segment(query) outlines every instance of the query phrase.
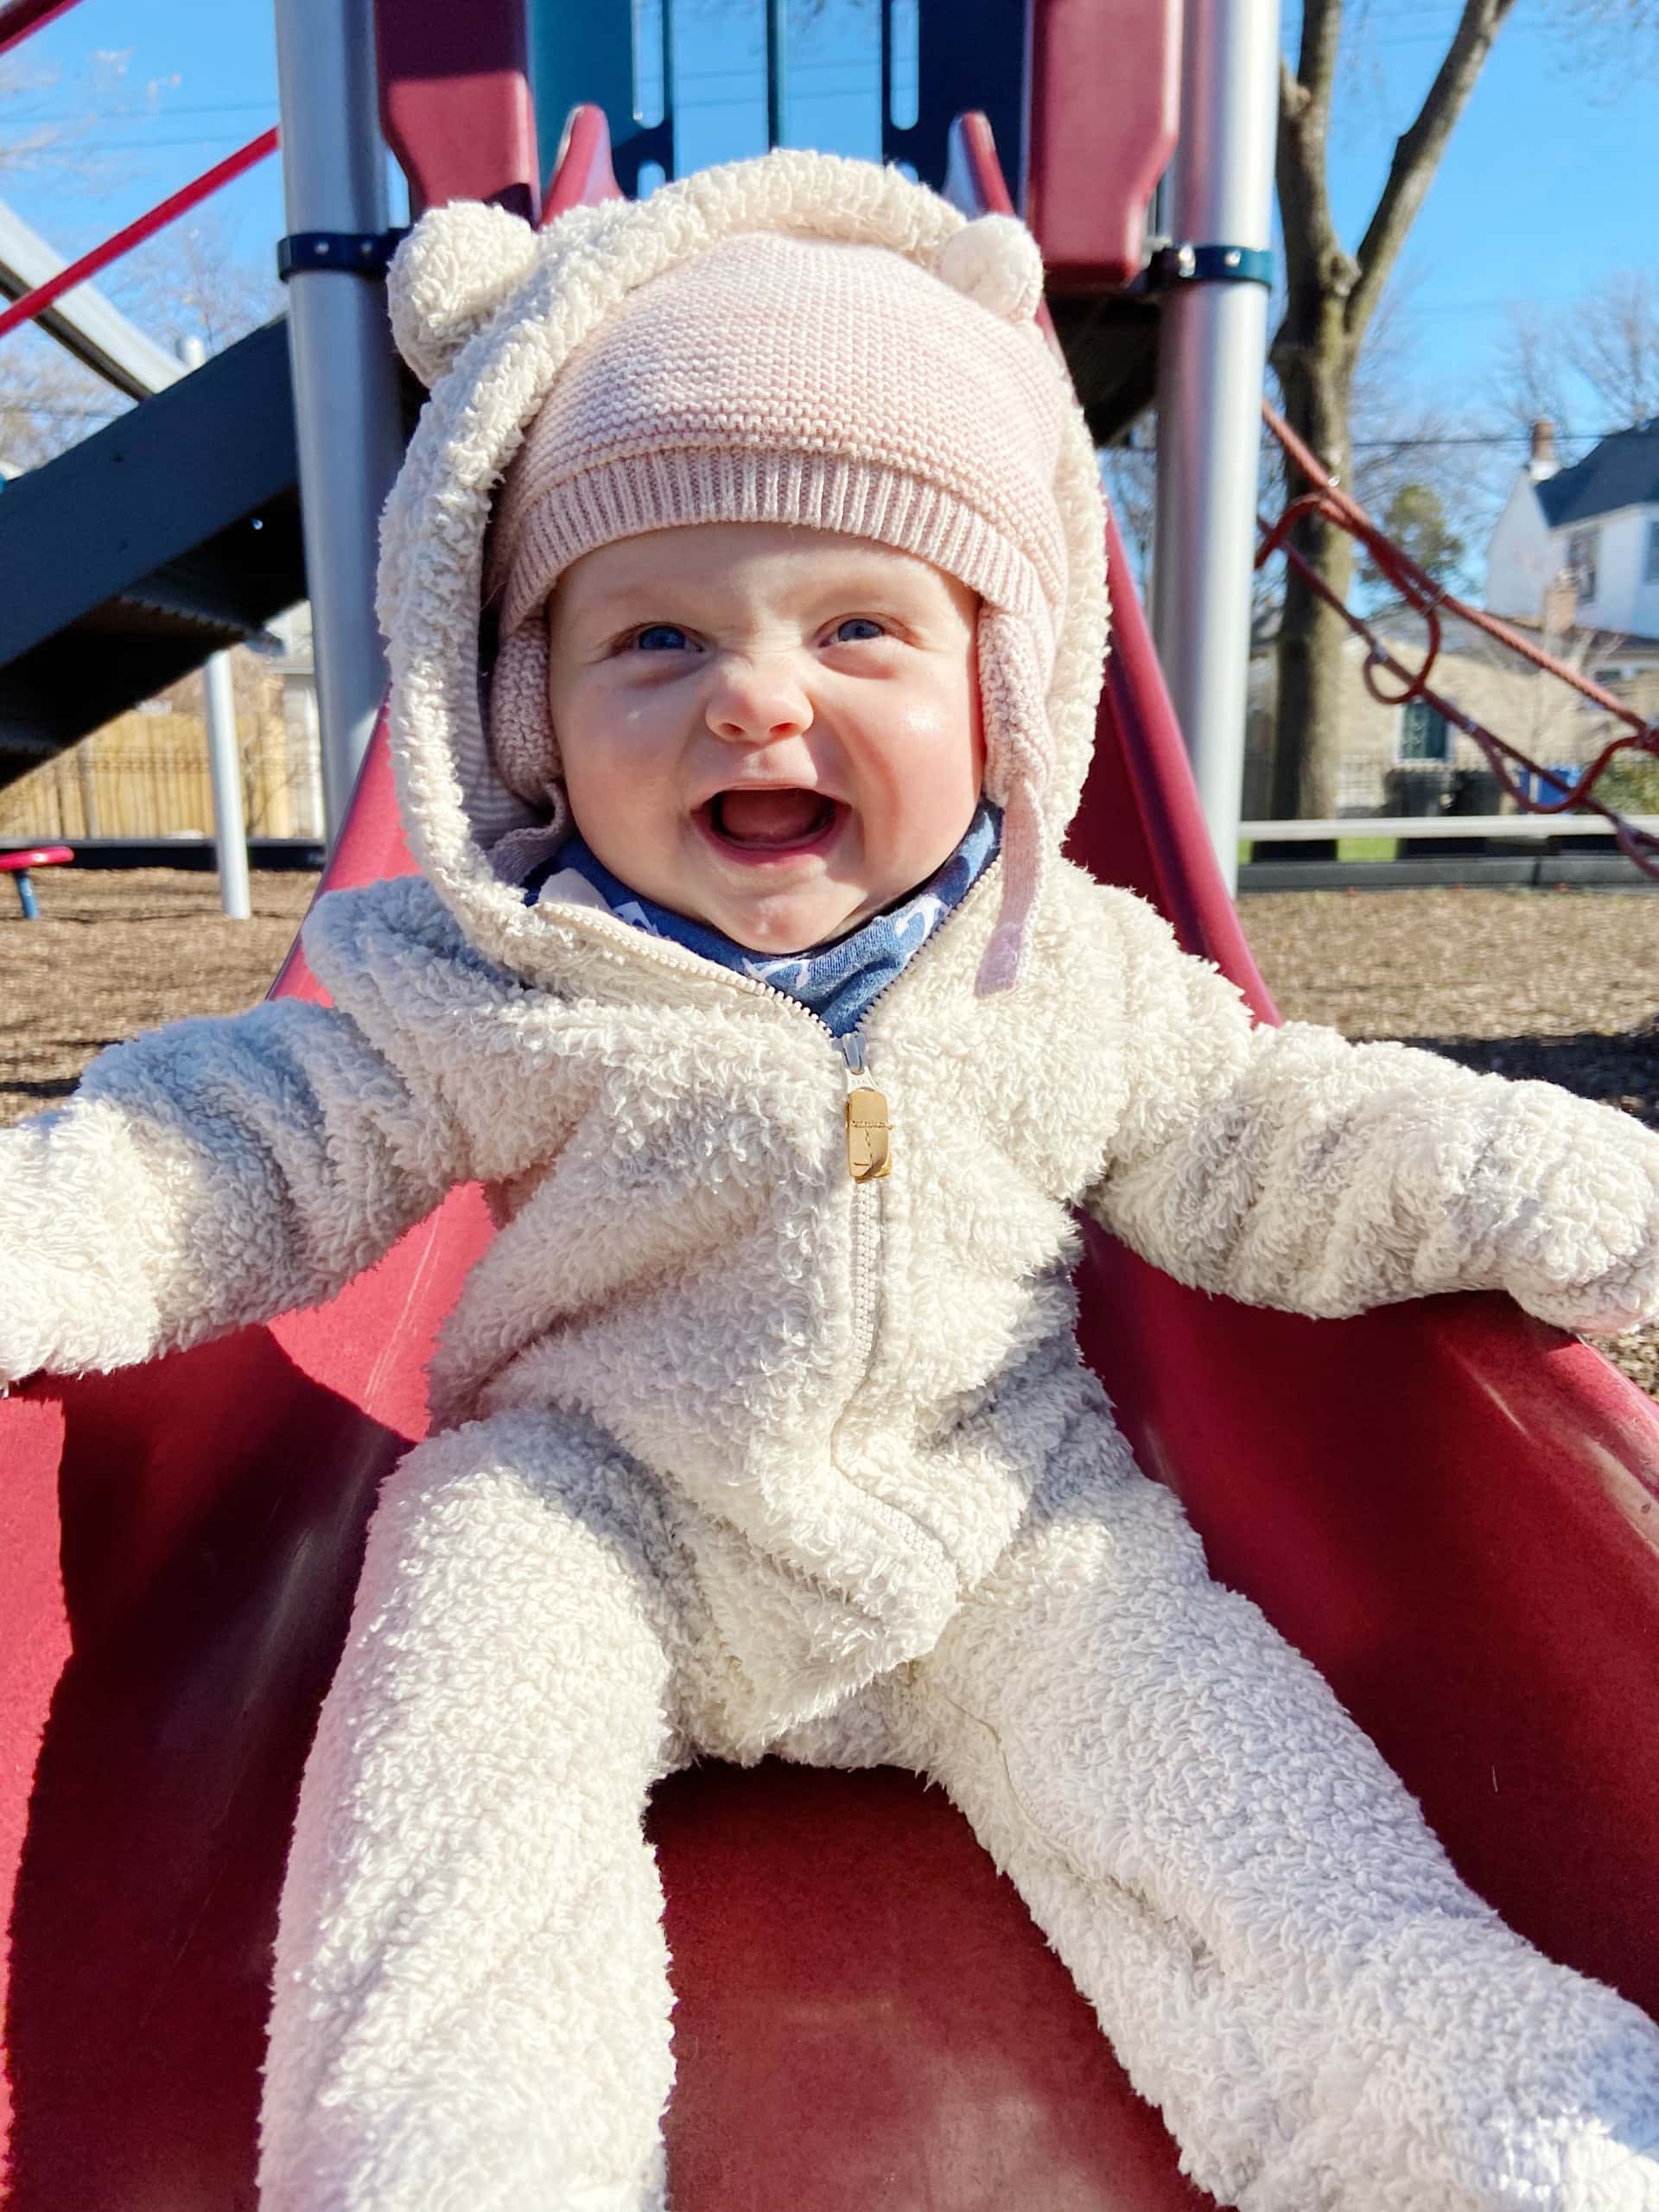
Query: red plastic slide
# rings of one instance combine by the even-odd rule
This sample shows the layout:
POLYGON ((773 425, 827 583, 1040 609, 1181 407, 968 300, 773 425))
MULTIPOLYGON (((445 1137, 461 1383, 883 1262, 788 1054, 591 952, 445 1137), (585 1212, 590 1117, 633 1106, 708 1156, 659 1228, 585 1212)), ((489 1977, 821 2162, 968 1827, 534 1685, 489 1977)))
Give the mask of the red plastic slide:
MULTIPOLYGON (((375 1484, 424 1424, 421 1368, 435 1328, 488 1231, 478 1198, 463 1192, 334 1305, 110 1377, 34 1383, 0 1408, 0 1862, 14 1891, 6 2018, 14 2212, 232 2212, 251 2208, 258 2071, 277 1888, 307 1741, 340 1645, 375 1484)), ((1654 1548, 1659 1434, 1654 1408, 1593 1354, 1496 1300, 1442 1300, 1342 1323, 1306 1322, 1191 1294, 1096 1236, 1084 1270, 1085 1342, 1146 1465, 1185 1497, 1219 1576, 1249 1592, 1321 1668, 1415 1790, 1467 1878, 1537 1942, 1659 2009, 1659 1569, 1654 1548)), ((1131 2096, 1088 2009, 958 1818, 906 1776, 821 1774, 769 1763, 746 1775, 711 1765, 664 1788, 654 1806, 679 2001, 670 2155, 676 2212, 968 2212, 1001 2203, 1054 2212, 1157 2212, 1197 2203, 1154 2113, 1131 2096)), ((1145 891, 1273 1017, 1208 849, 1180 742, 1114 536, 1116 625, 1094 772, 1073 848, 1099 874, 1145 891)), ((340 886, 405 867, 382 737, 370 757, 327 880, 340 886)), ((603 181, 580 133, 567 160, 588 162, 579 197, 603 181)), ((276 988, 313 988, 296 956, 276 988)))

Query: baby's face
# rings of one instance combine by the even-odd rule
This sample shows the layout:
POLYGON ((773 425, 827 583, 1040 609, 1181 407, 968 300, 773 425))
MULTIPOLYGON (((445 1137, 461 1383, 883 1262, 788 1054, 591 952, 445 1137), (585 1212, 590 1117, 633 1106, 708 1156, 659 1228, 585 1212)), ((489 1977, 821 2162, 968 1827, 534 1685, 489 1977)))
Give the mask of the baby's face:
POLYGON ((550 607, 550 704, 575 823, 600 860, 637 892, 759 952, 795 952, 835 938, 896 901, 944 863, 965 833, 978 804, 983 760, 975 653, 976 594, 919 559, 858 538, 779 524, 709 524, 653 532, 602 547, 573 564, 559 581, 550 607))

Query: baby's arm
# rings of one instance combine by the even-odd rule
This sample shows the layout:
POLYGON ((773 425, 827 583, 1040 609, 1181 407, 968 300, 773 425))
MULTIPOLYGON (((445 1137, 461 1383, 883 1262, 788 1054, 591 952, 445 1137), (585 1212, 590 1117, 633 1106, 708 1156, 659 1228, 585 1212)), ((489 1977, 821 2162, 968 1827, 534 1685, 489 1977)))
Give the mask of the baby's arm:
POLYGON ((1127 1106, 1087 1205, 1098 1219, 1149 1262, 1183 1281, 1252 1303, 1330 1317, 1437 1291, 1503 1288, 1538 1317, 1571 1329, 1611 1333, 1659 1313, 1659 1139, 1618 1109, 1583 1101, 1552 1084, 1475 1074, 1422 1051, 1391 1043, 1350 1044, 1332 1030, 1300 1024, 1254 1028, 1235 988, 1210 967, 1179 953, 1166 926, 1148 907, 1128 900, 1122 922, 1129 1086, 1127 1106))
POLYGON ((231 1019, 189 1020, 112 1048, 96 1059, 68 1105, 0 1134, 0 1383, 45 1369, 74 1371, 127 1364, 330 1296, 378 1258, 465 1173, 448 1116, 432 1102, 424 1104, 348 1017, 334 1009, 285 999, 231 1019))

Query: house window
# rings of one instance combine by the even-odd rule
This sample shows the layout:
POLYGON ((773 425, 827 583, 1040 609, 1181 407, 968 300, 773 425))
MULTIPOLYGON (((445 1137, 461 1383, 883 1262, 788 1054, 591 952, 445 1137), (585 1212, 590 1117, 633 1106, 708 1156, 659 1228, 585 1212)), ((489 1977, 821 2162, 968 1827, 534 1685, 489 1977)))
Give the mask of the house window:
POLYGON ((1576 575, 1580 603, 1593 601, 1597 595, 1599 530, 1595 528, 1572 532, 1567 543, 1567 565, 1576 575))
POLYGON ((1647 533, 1643 576, 1644 582, 1649 583, 1659 582, 1659 521, 1649 521, 1647 526, 1647 533))
POLYGON ((1398 754, 1400 762, 1446 762, 1449 757, 1448 724, 1444 714, 1421 699, 1407 702, 1402 709, 1398 754))

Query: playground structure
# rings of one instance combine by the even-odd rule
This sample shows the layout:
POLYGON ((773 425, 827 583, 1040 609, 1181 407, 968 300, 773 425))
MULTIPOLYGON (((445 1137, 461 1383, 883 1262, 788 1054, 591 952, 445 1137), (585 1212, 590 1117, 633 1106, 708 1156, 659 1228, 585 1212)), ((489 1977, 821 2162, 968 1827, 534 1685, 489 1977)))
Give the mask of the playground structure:
MULTIPOLYGON (((421 1368, 433 1331, 489 1232, 476 1192, 461 1192, 333 1306, 109 1377, 36 1381, 1 1408, 0 1854, 16 1872, 7 2016, 13 2203, 22 2212, 78 2204, 219 2212, 251 2202, 252 2132, 276 1887, 306 1743, 343 1633, 363 1524, 378 1481, 424 1424, 421 1368)), ((1084 1274, 1084 1341, 1145 1466, 1179 1491, 1224 1580, 1246 1591, 1323 1670, 1416 1793, 1468 1879, 1542 1947, 1659 2010, 1659 1758, 1649 1722, 1659 1644, 1659 1418, 1600 1358, 1494 1298, 1444 1300, 1333 1325, 1240 1307, 1185 1290, 1095 1235, 1084 1274)), ((954 1815, 903 1777, 812 1774, 768 1764, 746 1776, 708 1767, 660 1791, 654 1812, 680 2002, 670 2161, 677 2212, 1039 2202, 1061 2212, 1166 2212, 1195 2203, 1154 2115, 1130 2096, 1085 2006, 954 1815)), ((1144 188, 1168 155, 1175 11, 1126 5, 1109 20, 1115 131, 1103 145, 1090 87, 1106 80, 1098 8, 1051 4, 1034 10, 1025 203, 1058 274, 1056 328, 1073 346, 1145 340, 1146 302, 1107 289, 1135 276, 1144 188)), ((468 193, 547 215, 615 189, 602 111, 578 109, 543 203, 519 19, 507 4, 452 15, 382 0, 379 92, 387 130, 420 203, 468 193)), ((1227 893, 1165 686, 1113 532, 1116 622, 1093 774, 1073 848, 1099 874, 1141 889, 1273 1020, 1227 893)), ((382 740, 371 746, 327 878, 342 885, 405 867, 382 740)), ((971 210, 1008 205, 991 125, 969 118, 938 143, 954 195, 971 210)), ((374 300, 372 283, 315 270, 306 279, 374 300)), ((275 988, 315 992, 297 951, 275 988)), ((216 364, 146 404, 181 405, 216 364)))
MULTIPOLYGON (((325 817, 337 833, 385 683, 372 607, 372 531, 419 397, 391 354, 377 289, 391 248, 381 136, 403 155, 418 209, 429 169, 443 192, 487 192, 522 213, 534 201, 533 143, 557 144, 567 112, 583 99, 605 113, 621 190, 676 171, 675 105, 642 123, 652 71, 672 82, 672 0, 639 17, 617 0, 580 15, 535 0, 476 11, 443 32, 360 0, 276 0, 288 232, 277 258, 290 295, 289 343, 275 326, 241 342, 179 409, 143 408, 24 480, 0 518, 0 556, 28 547, 29 582, 0 609, 0 785, 191 668, 211 657, 310 589, 318 610, 325 817), (209 472, 175 466, 191 436, 215 457, 209 472), (114 509, 130 519, 118 537, 95 522, 114 509), (299 474, 308 486, 300 545, 299 474)), ((1405 668, 1351 609, 1338 610, 1368 647, 1363 678, 1377 702, 1431 707, 1475 744, 1522 812, 1593 817, 1614 852, 1659 881, 1659 836, 1605 804, 1597 780, 1618 753, 1659 751, 1659 732, 1628 704, 1417 570, 1264 404, 1261 416, 1308 487, 1275 522, 1252 518, 1254 430, 1263 343, 1276 47, 1270 10, 1198 0, 1120 0, 1107 18, 1081 0, 967 0, 950 15, 880 0, 880 154, 944 183, 952 118, 979 103, 1046 252, 1053 326, 1097 441, 1119 435, 1157 393, 1161 422, 1152 626, 1224 880, 1233 887, 1241 825, 1243 671, 1249 650, 1243 567, 1281 553, 1306 573, 1291 530, 1311 510, 1354 535, 1429 633, 1421 665, 1405 668), (1457 615, 1617 721, 1624 732, 1566 785, 1433 687, 1441 615, 1457 615), (1096 131, 1087 91, 1103 67, 1112 79, 1113 130, 1096 131), (900 118, 901 13, 913 36, 914 113, 900 118), (1147 199, 1158 179, 1172 238, 1147 236, 1147 199)), ((156 395, 179 380, 181 367, 127 324, 86 282, 278 147, 270 128, 69 266, 0 205, 0 337, 32 321, 129 395, 156 395)), ((208 714, 228 911, 245 908, 229 715, 208 714)), ((785 136, 790 50, 783 0, 765 0, 768 143, 785 136)), ((0 0, 1 53, 78 0, 0 0)), ((1249 833, 1294 851, 1312 838, 1334 867, 1334 824, 1277 837, 1259 823, 1249 833)), ((1502 841, 1526 836, 1511 819, 1486 825, 1502 841)))

